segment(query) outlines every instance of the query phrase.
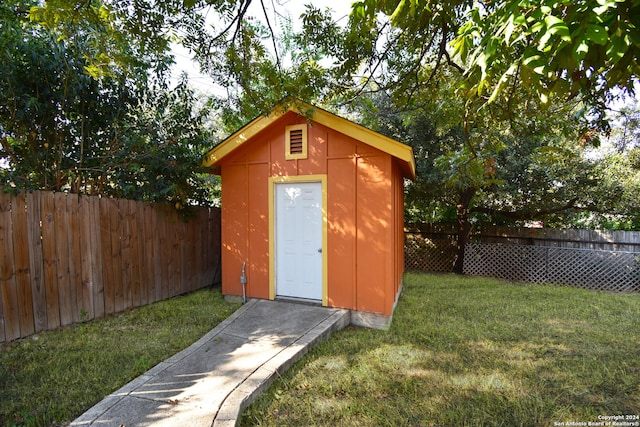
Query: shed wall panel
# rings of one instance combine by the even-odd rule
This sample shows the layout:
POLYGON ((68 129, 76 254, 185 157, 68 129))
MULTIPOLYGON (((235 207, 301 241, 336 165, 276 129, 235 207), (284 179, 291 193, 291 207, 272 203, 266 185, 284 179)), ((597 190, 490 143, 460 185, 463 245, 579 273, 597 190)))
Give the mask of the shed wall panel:
POLYGON ((228 165, 223 168, 222 177, 222 231, 222 290, 223 294, 242 295, 242 289, 239 280, 242 264, 247 253, 248 245, 248 178, 246 165, 228 165))
POLYGON ((248 238, 249 244, 247 259, 249 264, 247 274, 248 278, 247 289, 247 295, 253 298, 260 298, 265 299, 269 297, 268 279, 269 267, 269 234, 268 211, 268 186, 267 181, 269 169, 269 164, 249 164, 248 175, 248 197, 249 209, 248 222, 249 234, 248 238))
POLYGON ((358 159, 356 191, 357 239, 357 256, 356 260, 357 270, 356 294, 357 298, 356 305, 357 310, 387 314, 391 315, 391 309, 386 302, 390 289, 393 285, 391 279, 393 256, 391 252, 392 248, 390 236, 392 227, 391 171, 389 158, 384 156, 371 156, 358 159))
POLYGON ((355 304, 356 262, 356 223, 355 212, 356 190, 356 174, 355 159, 351 158, 333 159, 328 161, 328 175, 327 179, 329 199, 328 204, 328 248, 329 252, 328 265, 328 300, 330 305, 343 308, 353 308, 355 304))

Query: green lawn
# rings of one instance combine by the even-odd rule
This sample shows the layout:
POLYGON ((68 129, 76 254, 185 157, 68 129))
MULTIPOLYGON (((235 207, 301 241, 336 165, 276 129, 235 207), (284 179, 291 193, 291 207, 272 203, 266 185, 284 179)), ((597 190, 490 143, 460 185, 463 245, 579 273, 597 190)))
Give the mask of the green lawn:
POLYGON ((39 334, 16 342, 0 346, 0 426, 24 425, 29 426, 48 426, 71 421, 100 400, 158 363, 190 345, 231 314, 239 306, 224 302, 219 289, 204 289, 199 291, 132 310, 118 315, 39 334))
POLYGON ((287 372, 257 401, 244 412, 242 425, 439 426, 552 426, 556 423, 597 422, 599 416, 640 415, 640 294, 622 295, 552 286, 510 284, 492 279, 446 275, 406 274, 404 288, 390 331, 348 327, 317 347, 287 372))

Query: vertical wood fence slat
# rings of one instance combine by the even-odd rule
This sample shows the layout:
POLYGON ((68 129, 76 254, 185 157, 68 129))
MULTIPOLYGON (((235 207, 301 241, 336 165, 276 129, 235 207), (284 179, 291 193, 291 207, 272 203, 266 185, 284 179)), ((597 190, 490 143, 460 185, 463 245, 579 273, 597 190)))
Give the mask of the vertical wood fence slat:
POLYGON ((114 283, 112 263, 108 261, 112 259, 111 247, 112 243, 112 231, 110 210, 112 203, 110 199, 102 198, 100 201, 100 232, 102 244, 102 252, 101 263, 103 271, 103 279, 104 315, 114 314, 114 283))
POLYGON ((143 216, 141 214, 143 234, 144 238, 142 240, 144 267, 143 275, 144 279, 142 283, 145 297, 143 303, 147 304, 155 300, 155 288, 154 263, 153 244, 154 240, 152 237, 154 232, 151 215, 152 211, 151 207, 149 203, 144 203, 140 205, 143 211, 143 216))
POLYGON ((136 307, 141 305, 141 287, 140 270, 141 264, 139 252, 139 241, 140 231, 138 221, 140 215, 136 208, 136 202, 132 200, 128 200, 129 225, 131 233, 130 247, 131 269, 132 304, 132 306, 136 307))
POLYGON ((55 210, 55 224, 56 242, 55 247, 57 258, 57 272, 59 299, 60 322, 62 326, 68 325, 73 323, 72 311, 73 311, 70 272, 69 244, 68 240, 69 232, 68 224, 69 220, 67 212, 67 195, 63 193, 56 193, 54 198, 55 210))
POLYGON ((92 248, 91 265, 91 271, 90 275, 92 283, 93 315, 96 318, 105 316, 104 280, 103 277, 104 272, 103 263, 103 243, 102 232, 104 229, 100 212, 100 198, 94 197, 89 197, 90 233, 90 247, 92 248))
POLYGON ((192 218, 187 225, 189 232, 189 240, 187 248, 188 252, 187 258, 189 261, 185 268, 188 274, 189 278, 189 291, 197 289, 197 256, 198 252, 197 239, 197 232, 196 228, 197 220, 197 216, 192 218))
POLYGON ((47 329, 48 322, 47 317, 47 313, 46 292, 44 278, 44 268, 41 221, 42 216, 41 211, 41 203, 42 197, 40 193, 28 193, 26 197, 27 205, 27 226, 31 288, 33 301, 34 323, 36 333, 47 329))
POLYGON ((183 248, 186 242, 185 223, 182 219, 176 219, 177 228, 176 229, 177 233, 176 235, 177 239, 174 245, 174 254, 176 257, 177 262, 174 263, 177 280, 179 284, 176 290, 176 294, 181 294, 187 291, 186 281, 185 260, 186 257, 183 248))
POLYGON ((122 274, 122 249, 123 227, 121 215, 120 199, 110 199, 113 207, 110 213, 111 235, 111 258, 113 262, 111 264, 112 272, 114 303, 114 312, 119 312, 125 310, 125 304, 122 274))
POLYGON ((163 280, 165 276, 165 271, 166 263, 163 262, 162 249, 164 245, 164 229, 163 224, 160 220, 161 209, 152 209, 152 220, 153 228, 156 234, 153 244, 154 261, 154 275, 155 291, 154 302, 163 299, 163 280))
POLYGON ((207 212, 203 209, 196 212, 196 218, 193 220, 195 233, 193 245, 194 245, 194 261, 193 270, 195 275, 194 280, 196 284, 206 282, 205 277, 206 277, 203 273, 202 253, 203 245, 203 241, 207 238, 201 233, 203 217, 204 219, 203 212, 207 212))
POLYGON ((79 301, 81 305, 81 311, 83 315, 81 320, 89 320, 93 319, 95 315, 94 306, 94 292, 93 288, 94 284, 92 264, 92 260, 95 250, 91 243, 92 215, 92 209, 90 203, 90 198, 81 195, 78 200, 79 205, 78 232, 79 237, 78 239, 80 255, 80 292, 79 301))
POLYGON ((198 211, 197 228, 197 233, 198 239, 196 243, 198 250, 197 256, 198 264, 197 270, 198 275, 197 279, 198 283, 207 283, 207 285, 211 285, 210 279, 208 273, 208 267, 205 254, 206 244, 208 237, 206 230, 208 230, 208 224, 209 210, 203 210, 198 211))
POLYGON ((47 324, 47 329, 53 329, 60 326, 59 300, 58 292, 57 267, 58 261, 56 253, 55 212, 54 193, 43 192, 41 209, 42 221, 43 256, 44 272, 44 280, 46 292, 47 324))
POLYGON ((165 253, 165 259, 167 259, 168 269, 168 279, 167 296, 178 293, 179 277, 177 264, 181 262, 180 258, 176 258, 176 250, 178 235, 178 226, 175 222, 173 216, 169 212, 167 216, 169 220, 166 227, 167 233, 167 250, 165 253))
POLYGON ((18 296, 20 323, 20 336, 23 337, 29 336, 35 332, 32 291, 31 284, 29 254, 29 241, 27 228, 26 201, 26 197, 24 193, 20 193, 13 198, 12 209, 13 236, 16 279, 18 290, 18 296))
POLYGON ((67 232, 68 236, 69 264, 68 263, 71 296, 72 318, 75 324, 85 317, 85 311, 83 304, 82 258, 80 247, 80 225, 79 220, 80 210, 80 200, 78 195, 70 195, 66 197, 67 205, 68 228, 67 232))
MULTIPOLYGON (((212 282, 220 283, 222 278, 221 267, 221 245, 213 245, 213 247, 208 247, 205 251, 210 255, 206 260, 209 269, 208 272, 212 282)), ((211 209, 209 215, 209 236, 208 240, 213 241, 221 241, 221 213, 219 209, 211 209)))
POLYGON ((11 196, 0 192, 0 302, 3 306, 1 313, 4 319, 4 332, 2 333, 6 340, 12 340, 20 337, 20 324, 18 304, 18 292, 16 280, 14 260, 14 247, 12 235, 13 230, 11 220, 11 196))
POLYGON ((170 280, 171 282, 170 272, 172 272, 171 248, 172 240, 169 235, 171 228, 165 210, 163 209, 159 212, 158 223, 158 228, 160 232, 160 242, 159 255, 161 262, 162 273, 161 298, 162 299, 168 298, 170 294, 170 280))
POLYGON ((123 308, 124 310, 133 306, 133 296, 134 292, 131 285, 132 283, 132 268, 131 249, 132 233, 130 221, 129 202, 128 200, 120 200, 119 203, 120 208, 121 232, 121 267, 123 308))

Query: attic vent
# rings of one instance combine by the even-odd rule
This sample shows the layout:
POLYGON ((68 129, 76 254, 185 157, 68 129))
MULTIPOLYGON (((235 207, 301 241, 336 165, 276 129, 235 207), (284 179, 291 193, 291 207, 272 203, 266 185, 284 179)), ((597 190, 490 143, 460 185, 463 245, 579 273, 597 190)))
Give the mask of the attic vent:
POLYGON ((303 151, 303 134, 302 129, 294 129, 296 130, 291 130, 289 135, 290 137, 290 154, 301 154, 303 151))
POLYGON ((286 146, 285 158, 288 160, 297 159, 307 159, 307 127, 305 123, 301 125, 286 126, 285 130, 286 134, 285 140, 286 146))

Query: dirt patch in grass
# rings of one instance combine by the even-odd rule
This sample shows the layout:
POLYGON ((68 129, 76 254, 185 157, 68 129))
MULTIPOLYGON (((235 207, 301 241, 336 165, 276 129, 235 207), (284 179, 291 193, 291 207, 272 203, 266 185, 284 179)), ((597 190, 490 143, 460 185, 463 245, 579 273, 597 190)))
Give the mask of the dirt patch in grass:
POLYGON ((165 359, 187 347, 231 314, 238 306, 224 301, 219 289, 205 289, 131 310, 117 315, 35 335, 26 339, 0 346, 0 426, 47 426, 64 423, 74 419, 103 398, 165 359))
POLYGON ((545 426, 560 422, 595 422, 599 415, 640 415, 640 294, 623 295, 552 286, 518 285, 491 279, 448 275, 406 274, 403 292, 390 331, 348 327, 314 349, 279 380, 243 414, 242 425, 347 425, 370 426, 416 425, 437 426, 518 425, 545 426))

